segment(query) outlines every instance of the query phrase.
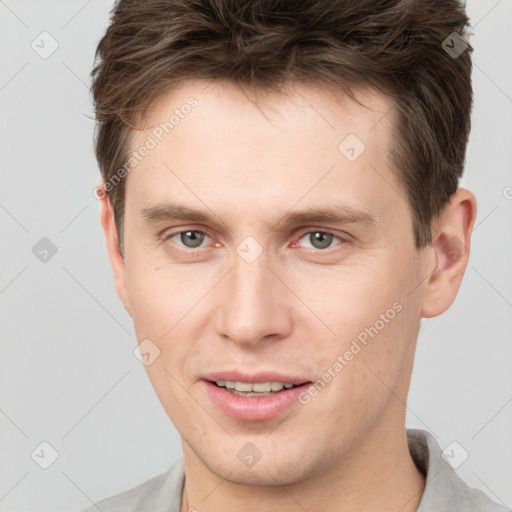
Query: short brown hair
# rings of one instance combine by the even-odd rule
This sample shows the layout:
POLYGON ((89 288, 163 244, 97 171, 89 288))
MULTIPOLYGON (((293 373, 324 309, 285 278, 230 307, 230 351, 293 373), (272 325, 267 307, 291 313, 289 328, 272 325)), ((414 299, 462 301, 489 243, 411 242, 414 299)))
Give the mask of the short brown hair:
MULTIPOLYGON (((119 0, 112 11, 111 23, 97 47, 92 88, 97 118, 96 153, 103 178, 106 183, 126 162, 130 135, 140 114, 159 96, 188 79, 227 80, 248 88, 281 91, 289 81, 330 84, 349 94, 357 87, 370 86, 391 97, 398 113, 390 154, 412 210, 416 246, 420 248, 432 243, 431 222, 441 211, 457 188, 463 169, 472 107, 471 46, 465 41, 469 22, 463 5, 456 0, 119 0), (462 50, 454 53, 450 48, 462 50)), ((121 247, 125 191, 124 179, 107 192, 112 203, 121 247)))

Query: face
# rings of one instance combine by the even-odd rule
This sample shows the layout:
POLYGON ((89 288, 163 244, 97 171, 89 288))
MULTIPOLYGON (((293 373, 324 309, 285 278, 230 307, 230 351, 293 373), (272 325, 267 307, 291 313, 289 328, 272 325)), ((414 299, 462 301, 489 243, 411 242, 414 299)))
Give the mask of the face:
POLYGON ((404 407, 421 313, 424 279, 433 263, 429 253, 415 249, 411 211, 388 156, 394 119, 391 101, 375 93, 360 92, 360 104, 318 88, 296 88, 287 95, 259 96, 257 105, 233 85, 189 82, 159 99, 146 115, 147 129, 133 132, 130 151, 142 156, 127 176, 124 227, 124 262, 119 266, 116 280, 119 294, 133 319, 139 344, 144 340, 154 360, 147 367, 150 381, 170 418, 182 436, 185 455, 221 477, 239 483, 261 485, 289 484, 318 474, 350 457, 364 439, 388 437, 404 419, 404 407))

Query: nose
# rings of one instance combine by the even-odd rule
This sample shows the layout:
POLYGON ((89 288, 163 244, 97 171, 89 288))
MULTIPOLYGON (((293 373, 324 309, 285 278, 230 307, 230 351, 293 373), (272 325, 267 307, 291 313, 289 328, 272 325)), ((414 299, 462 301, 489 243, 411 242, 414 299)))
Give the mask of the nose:
POLYGON ((216 317, 215 324, 217 331, 221 336, 247 348, 258 345, 263 341, 273 341, 288 336, 292 329, 291 298, 288 290, 276 276, 276 270, 268 268, 268 259, 265 250, 256 260, 249 263, 235 253, 233 267, 223 280, 216 317))

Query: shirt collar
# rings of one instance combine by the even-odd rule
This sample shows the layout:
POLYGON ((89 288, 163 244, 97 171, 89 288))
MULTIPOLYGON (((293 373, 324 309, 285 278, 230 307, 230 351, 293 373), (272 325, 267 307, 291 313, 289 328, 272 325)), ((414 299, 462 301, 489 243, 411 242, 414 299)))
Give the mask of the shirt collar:
POLYGON ((466 512, 481 511, 495 511, 508 510, 495 503, 485 494, 479 490, 468 486, 456 473, 450 464, 443 458, 441 448, 432 434, 424 430, 418 429, 407 429, 407 436, 408 446, 413 461, 426 478, 426 484, 417 512, 449 512, 462 511, 466 512))

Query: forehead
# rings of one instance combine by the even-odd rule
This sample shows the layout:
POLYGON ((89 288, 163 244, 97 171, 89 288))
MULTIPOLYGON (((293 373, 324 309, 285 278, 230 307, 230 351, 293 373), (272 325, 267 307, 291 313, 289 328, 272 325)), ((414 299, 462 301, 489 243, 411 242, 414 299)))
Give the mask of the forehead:
MULTIPOLYGON (((185 122, 178 131, 178 126, 191 112, 195 129, 198 123, 215 125, 250 126, 255 130, 260 128, 267 133, 272 127, 292 132, 293 128, 312 132, 319 130, 336 132, 341 136, 344 129, 351 128, 362 139, 367 138, 374 129, 379 125, 372 137, 387 133, 394 121, 394 103, 391 98, 370 88, 355 89, 353 98, 349 97, 341 90, 327 84, 317 84, 301 85, 297 83, 290 83, 280 92, 271 91, 254 88, 242 88, 229 81, 216 81, 197 80, 183 82, 176 87, 160 95, 145 111, 141 125, 143 131, 170 121, 175 132, 185 132, 185 122), (199 108, 188 109, 187 105, 194 100, 199 108), (388 122, 380 123, 385 117, 388 122)), ((242 134, 232 132, 233 136, 242 134)))
POLYGON ((151 140, 151 148, 128 175, 127 194, 143 208, 159 201, 179 199, 203 208, 209 203, 218 206, 232 207, 229 201, 235 198, 238 204, 250 204, 262 212, 265 208, 281 206, 283 211, 299 201, 306 207, 329 197, 347 203, 373 204, 385 208, 384 200, 390 199, 391 190, 378 191, 385 181, 392 183, 395 191, 399 186, 389 166, 389 148, 394 120, 393 102, 385 96, 370 90, 357 91, 357 102, 328 87, 296 86, 281 94, 260 91, 248 95, 232 83, 196 81, 183 83, 177 88, 162 95, 145 113, 142 129, 132 133, 130 152, 137 152, 151 140))

